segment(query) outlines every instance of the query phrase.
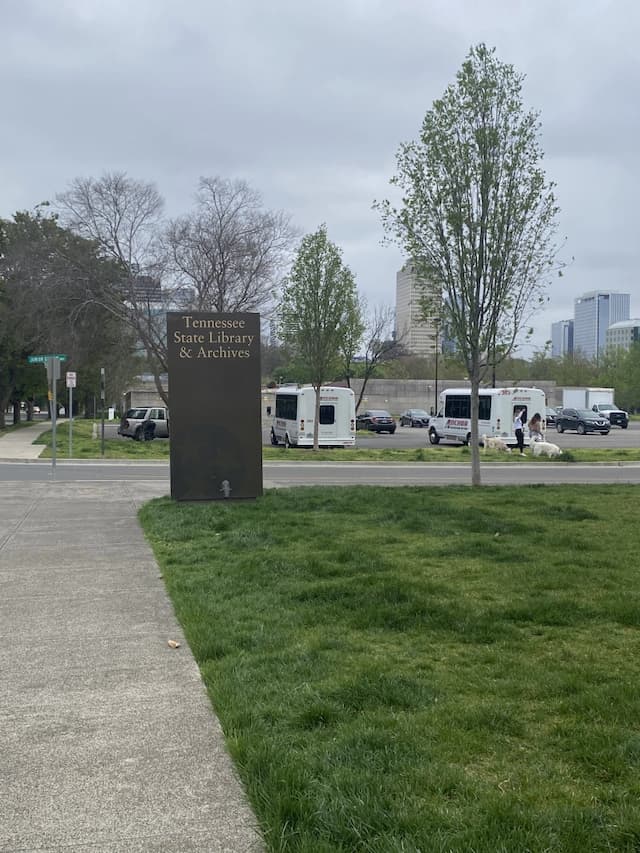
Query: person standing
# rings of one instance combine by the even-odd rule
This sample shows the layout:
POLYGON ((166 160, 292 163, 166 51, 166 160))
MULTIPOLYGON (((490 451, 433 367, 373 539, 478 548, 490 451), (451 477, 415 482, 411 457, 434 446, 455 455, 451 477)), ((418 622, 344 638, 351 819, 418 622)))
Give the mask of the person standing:
POLYGON ((515 414, 513 428, 517 443, 518 449, 521 455, 526 455, 524 449, 524 431, 523 431, 525 415, 525 410, 521 409, 515 414))
POLYGON ((540 413, 535 413, 528 423, 530 441, 544 441, 544 436, 542 432, 542 421, 540 413))

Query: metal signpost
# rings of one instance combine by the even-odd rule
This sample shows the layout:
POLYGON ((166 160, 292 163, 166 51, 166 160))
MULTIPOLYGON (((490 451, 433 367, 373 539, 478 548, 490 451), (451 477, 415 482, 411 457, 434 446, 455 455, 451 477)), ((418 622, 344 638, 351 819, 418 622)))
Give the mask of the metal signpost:
POLYGON ((69 425, 69 459, 72 459, 72 441, 73 419, 73 388, 76 387, 76 372, 72 372, 66 371, 66 384, 69 391, 68 409, 69 425))
POLYGON ((104 458, 105 452, 105 379, 105 368, 100 368, 100 385, 101 407, 101 454, 104 458))
POLYGON ((51 355, 40 355, 28 356, 28 363, 42 363, 46 366, 48 385, 48 397, 51 407, 52 431, 52 474, 55 475, 56 457, 56 436, 57 414, 57 392, 56 385, 57 381, 60 377, 60 362, 66 360, 68 356, 61 354, 53 354, 51 355))

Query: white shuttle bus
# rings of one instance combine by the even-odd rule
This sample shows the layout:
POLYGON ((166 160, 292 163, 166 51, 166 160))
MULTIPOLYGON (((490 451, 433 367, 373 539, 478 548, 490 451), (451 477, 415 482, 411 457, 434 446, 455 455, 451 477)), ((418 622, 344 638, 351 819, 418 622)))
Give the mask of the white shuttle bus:
MULTIPOLYGON (((316 396, 314 388, 310 385, 302 386, 284 386, 276 390, 275 399, 275 414, 271 430, 271 444, 276 445, 284 444, 285 447, 313 447, 313 442, 316 396)), ((355 398, 352 389, 344 387, 322 386, 320 390, 320 404, 318 438, 320 447, 350 447, 355 445, 356 438, 355 417, 355 398)))
MULTIPOLYGON (((544 391, 536 388, 508 388, 481 388, 479 392, 479 410, 478 433, 480 443, 484 434, 488 437, 498 436, 511 446, 517 445, 513 427, 515 413, 524 409, 524 428, 525 444, 530 443, 526 426, 527 421, 536 413, 541 414, 543 432, 546 427, 545 419, 546 403, 544 391)), ((432 444, 437 444, 441 441, 469 444, 471 435, 471 389, 467 388, 445 389, 439 396, 440 405, 438 415, 429 419, 429 439, 432 444)))

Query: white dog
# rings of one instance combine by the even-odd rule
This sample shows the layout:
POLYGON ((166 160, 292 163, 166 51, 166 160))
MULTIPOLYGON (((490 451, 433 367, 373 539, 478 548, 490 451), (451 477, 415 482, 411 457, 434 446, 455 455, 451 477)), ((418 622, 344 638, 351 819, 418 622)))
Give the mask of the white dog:
POLYGON ((511 450, 503 439, 498 436, 490 437, 483 435, 482 438, 483 448, 486 453, 486 449, 493 449, 508 453, 511 453, 511 450))
POLYGON ((556 444, 546 441, 535 441, 531 443, 533 455, 538 456, 545 455, 549 457, 553 457, 560 456, 562 452, 560 448, 556 444))

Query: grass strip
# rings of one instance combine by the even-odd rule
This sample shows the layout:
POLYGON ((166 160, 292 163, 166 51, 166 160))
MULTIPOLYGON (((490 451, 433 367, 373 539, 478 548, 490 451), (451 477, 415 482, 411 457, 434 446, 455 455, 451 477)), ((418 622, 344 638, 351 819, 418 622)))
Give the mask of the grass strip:
POLYGON ((180 619, 271 851, 458 853, 637 851, 640 847, 640 619, 638 489, 632 486, 536 486, 508 488, 301 488, 271 491, 255 502, 178 504, 167 498, 150 502, 139 513, 180 619))
MULTIPOLYGON (((346 462, 446 463, 459 462, 470 464, 470 448, 459 446, 430 446, 425 433, 425 447, 411 449, 373 448, 322 449, 316 452, 310 449, 302 449, 265 446, 263 450, 263 459, 267 461, 346 462)), ((524 458, 517 454, 510 455, 490 450, 481 454, 481 460, 487 462, 503 462, 511 464, 547 464, 561 462, 627 462, 640 461, 640 448, 567 449, 560 458, 534 457, 530 452, 524 458)), ((118 437, 104 440, 104 459, 124 459, 145 461, 169 459, 169 440, 157 439, 147 443, 118 437)), ((76 459, 103 458, 99 423, 97 427, 97 437, 93 438, 93 421, 74 420, 72 432, 72 457, 76 459)), ((57 428, 56 456, 60 459, 68 458, 68 423, 64 422, 57 428)), ((40 458, 51 458, 52 435, 50 429, 34 443, 47 445, 40 458)))

